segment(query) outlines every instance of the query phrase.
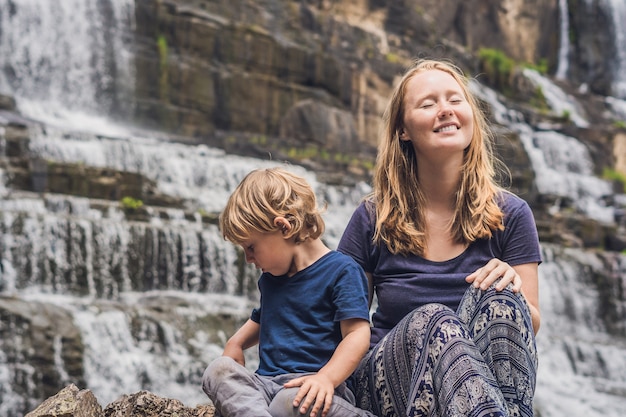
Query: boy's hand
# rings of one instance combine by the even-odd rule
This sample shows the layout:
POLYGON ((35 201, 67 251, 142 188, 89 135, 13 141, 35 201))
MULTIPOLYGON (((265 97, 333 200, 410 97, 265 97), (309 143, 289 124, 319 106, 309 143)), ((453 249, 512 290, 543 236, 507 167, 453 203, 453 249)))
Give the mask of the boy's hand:
POLYGON ((329 378, 322 374, 318 374, 308 375, 294 379, 284 384, 284 388, 289 388, 300 387, 294 399, 293 406, 298 407, 301 414, 306 414, 311 407, 310 417, 318 416, 318 412, 322 409, 321 413, 321 417, 325 417, 331 406, 334 393, 334 384, 329 378))

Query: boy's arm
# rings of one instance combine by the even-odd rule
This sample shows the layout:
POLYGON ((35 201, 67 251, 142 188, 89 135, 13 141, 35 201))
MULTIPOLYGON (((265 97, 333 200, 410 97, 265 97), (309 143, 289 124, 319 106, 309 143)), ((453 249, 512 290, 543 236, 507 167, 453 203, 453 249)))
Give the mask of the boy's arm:
POLYGON ((245 366, 245 360, 243 351, 257 344, 259 340, 259 335, 260 325, 249 318, 244 324, 227 342, 224 349, 223 356, 227 356, 230 357, 243 366, 245 366))
POLYGON ((343 338, 337 347, 333 355, 327 364, 318 371, 318 374, 326 375, 333 383, 333 389, 346 380, 354 371, 369 348, 371 335, 369 322, 362 319, 348 319, 340 322, 341 329, 343 338))
POLYGON ((348 319, 340 322, 343 339, 339 344, 328 363, 315 374, 294 379, 285 384, 285 387, 301 387, 294 399, 294 407, 300 407, 300 413, 304 414, 311 408, 310 416, 315 417, 321 408, 322 417, 328 413, 333 399, 334 389, 352 374, 369 348, 370 338, 370 323, 363 319, 348 319))

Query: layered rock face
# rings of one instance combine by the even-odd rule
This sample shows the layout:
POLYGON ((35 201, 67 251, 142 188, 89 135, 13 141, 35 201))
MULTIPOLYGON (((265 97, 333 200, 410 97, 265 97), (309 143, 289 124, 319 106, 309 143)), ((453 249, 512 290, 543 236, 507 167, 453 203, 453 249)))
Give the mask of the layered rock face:
MULTIPOLYGON (((108 62, 93 101, 103 104, 103 112, 117 122, 163 135, 168 143, 219 148, 231 154, 304 166, 326 184, 350 187, 370 181, 382 115, 393 83, 415 57, 450 58, 482 83, 495 88, 502 80, 493 78, 479 52, 486 47, 502 52, 519 65, 506 76, 507 89, 497 97, 515 117, 503 122, 484 99, 496 127, 496 149, 511 174, 510 188, 531 203, 546 253, 545 268, 567 293, 545 291, 551 304, 546 314, 557 322, 561 316, 619 342, 626 338, 623 251, 626 246, 623 216, 606 223, 581 212, 573 199, 539 189, 522 133, 510 127, 521 120, 533 131, 531 141, 539 142, 543 133, 555 132, 582 141, 593 165, 585 175, 601 177, 604 168, 626 175, 624 128, 604 98, 612 93, 616 51, 611 17, 601 2, 570 2, 570 49, 568 79, 555 81, 581 109, 589 124, 577 124, 571 114, 548 109, 543 92, 524 75, 522 64, 544 65, 552 75, 556 70, 560 45, 558 0, 433 0, 407 1, 151 0, 122 1, 107 0, 94 3, 103 13, 107 36, 122 25, 114 19, 114 5, 132 3, 132 23, 124 41, 132 53, 130 79, 123 79, 119 63, 108 62), (579 295, 595 302, 581 313, 579 295), (570 272, 582 282, 568 281, 570 272)), ((167 363, 170 378, 199 392, 198 381, 208 358, 220 354, 216 347, 244 321, 249 310, 228 306, 229 297, 256 300, 256 271, 247 269, 240 253, 223 242, 214 224, 218 210, 178 194, 160 183, 173 174, 165 169, 151 177, 144 165, 163 163, 132 157, 138 151, 133 142, 110 158, 133 161, 121 169, 64 159, 45 146, 53 139, 52 128, 19 112, 11 96, 0 96, 1 166, 7 189, 4 195, 0 312, 0 364, 9 364, 11 393, 21 399, 11 409, 34 412, 29 417, 53 415, 64 408, 71 415, 117 416, 152 415, 210 416, 210 406, 189 407, 142 390, 99 408, 91 390, 79 391, 92 383, 93 365, 111 348, 89 332, 95 327, 129 350, 142 348, 140 355, 160 358, 154 362, 115 356, 110 367, 137 370, 137 383, 153 387, 161 374, 150 374, 150 367, 167 363), (217 297, 197 300, 159 292, 173 291, 217 297), (10 203, 23 195, 35 204, 16 209, 10 203), (79 298, 66 303, 52 296, 79 298), (67 409, 58 403, 71 398, 67 409)), ((605 356, 569 341, 559 342, 583 375, 601 379, 605 356)), ((237 181, 226 174, 213 172, 198 180, 200 192, 213 193, 216 182, 225 195, 237 181)), ((614 192, 601 197, 618 207, 623 190, 618 177, 614 192)), ((107 135, 75 139, 74 146, 110 140, 107 135)), ((341 201, 350 199, 334 189, 327 195, 341 201)), ((563 333, 576 333, 568 324, 554 327, 563 333)), ((608 383, 599 390, 621 393, 608 383)), ((0 17, 11 15, 0 6, 0 17)), ((199 147, 185 155, 207 151, 199 147)), ((106 57, 116 52, 103 47, 106 57)), ((219 202, 222 194, 208 198, 219 202)))

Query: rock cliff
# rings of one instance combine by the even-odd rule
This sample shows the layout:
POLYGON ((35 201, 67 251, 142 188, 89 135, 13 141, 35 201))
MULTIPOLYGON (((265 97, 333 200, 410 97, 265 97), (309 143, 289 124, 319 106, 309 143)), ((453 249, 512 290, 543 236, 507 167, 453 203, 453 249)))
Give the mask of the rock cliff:
MULTIPOLYGON (((592 174, 601 177, 605 170, 616 173, 615 194, 602 197, 611 200, 624 193, 620 175, 626 175, 626 130, 605 99, 613 93, 615 47, 611 15, 597 2, 569 2, 570 60, 566 79, 549 78, 579 104, 589 124, 577 124, 567 111, 558 113, 548 108, 542 89, 530 82, 523 69, 538 68, 546 74, 556 74, 560 45, 558 0, 389 0, 136 0, 133 4, 133 26, 126 39, 133 53, 131 83, 113 82, 100 88, 107 115, 122 124, 144 129, 178 143, 219 148, 231 154, 288 162, 311 169, 324 183, 350 186, 371 179, 381 115, 391 88, 406 66, 417 57, 449 58, 483 84, 494 89, 510 111, 516 113, 537 132, 554 131, 580 139, 593 161, 592 174)), ((254 279, 245 275, 243 260, 226 252, 238 269, 237 282, 207 283, 204 276, 185 275, 183 260, 191 256, 182 236, 163 228, 157 219, 168 219, 172 210, 181 210, 183 219, 197 221, 203 229, 214 226, 216 214, 161 190, 154 180, 139 172, 43 159, 32 148, 33 131, 47 127, 19 112, 11 96, 0 96, 0 132, 3 154, 0 163, 10 194, 78 196, 89 199, 89 209, 129 225, 132 237, 102 239, 93 226, 71 219, 74 208, 69 203, 59 235, 65 236, 66 259, 29 260, 13 289, 0 280, 0 352, 8 364, 35 364, 15 367, 14 391, 30 401, 16 406, 33 410, 27 417, 60 416, 136 416, 173 415, 207 417, 213 414, 209 406, 192 408, 145 391, 127 395, 103 408, 86 386, 84 340, 67 312, 40 299, 25 300, 9 291, 28 293, 30 286, 54 293, 103 297, 83 309, 126 312, 130 327, 143 337, 140 342, 167 353, 168 329, 161 323, 166 321, 187 340, 199 329, 206 329, 206 340, 195 340, 186 347, 197 354, 207 342, 218 343, 242 321, 242 315, 235 311, 188 318, 178 314, 195 306, 188 301, 146 296, 131 306, 116 303, 121 291, 176 289, 222 294, 228 290, 243 298, 255 294, 254 279), (97 258, 84 243, 95 236, 96 248, 126 248, 124 238, 133 241, 124 261, 97 258), (70 269, 62 262, 82 257, 81 268, 70 269), (97 275, 108 264, 113 265, 109 282, 97 275), (136 205, 119 202, 124 196, 133 196, 136 205), (128 284, 126 276, 141 277, 128 284)), ((511 189, 532 204, 542 241, 556 258, 569 256, 568 247, 594 253, 579 266, 590 275, 587 284, 603 296, 597 314, 609 334, 624 339, 624 300, 620 252, 626 248, 623 216, 608 224, 580 213, 573 201, 537 190, 536 179, 520 135, 504 126, 490 109, 497 133, 497 149, 511 175, 511 189)), ((10 218, 12 229, 3 234, 26 236, 14 246, 29 245, 28 236, 35 229, 29 211, 10 218)), ((18 250, 5 244, 2 272, 8 275, 8 252, 18 250)), ((208 270, 217 261, 200 257, 193 261, 208 270)), ((111 63, 106 72, 114 81, 121 70, 111 63)), ((203 235, 194 244, 204 251, 211 243, 203 235)), ((97 3, 111 20, 110 0, 97 3)), ((203 364, 195 358, 189 367, 200 373, 203 364)), ((576 302, 568 299, 564 311, 574 310, 576 302)), ((198 379, 182 370, 176 378, 198 379)), ((214 258, 226 256, 215 249, 214 258)))

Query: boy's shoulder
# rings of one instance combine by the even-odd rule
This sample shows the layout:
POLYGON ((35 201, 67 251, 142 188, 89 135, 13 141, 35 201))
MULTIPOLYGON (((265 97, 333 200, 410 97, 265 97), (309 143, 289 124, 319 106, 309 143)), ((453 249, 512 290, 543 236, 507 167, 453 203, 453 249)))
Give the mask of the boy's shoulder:
POLYGON ((333 249, 332 249, 319 260, 324 260, 330 263, 341 263, 358 265, 353 258, 343 253, 333 249))

